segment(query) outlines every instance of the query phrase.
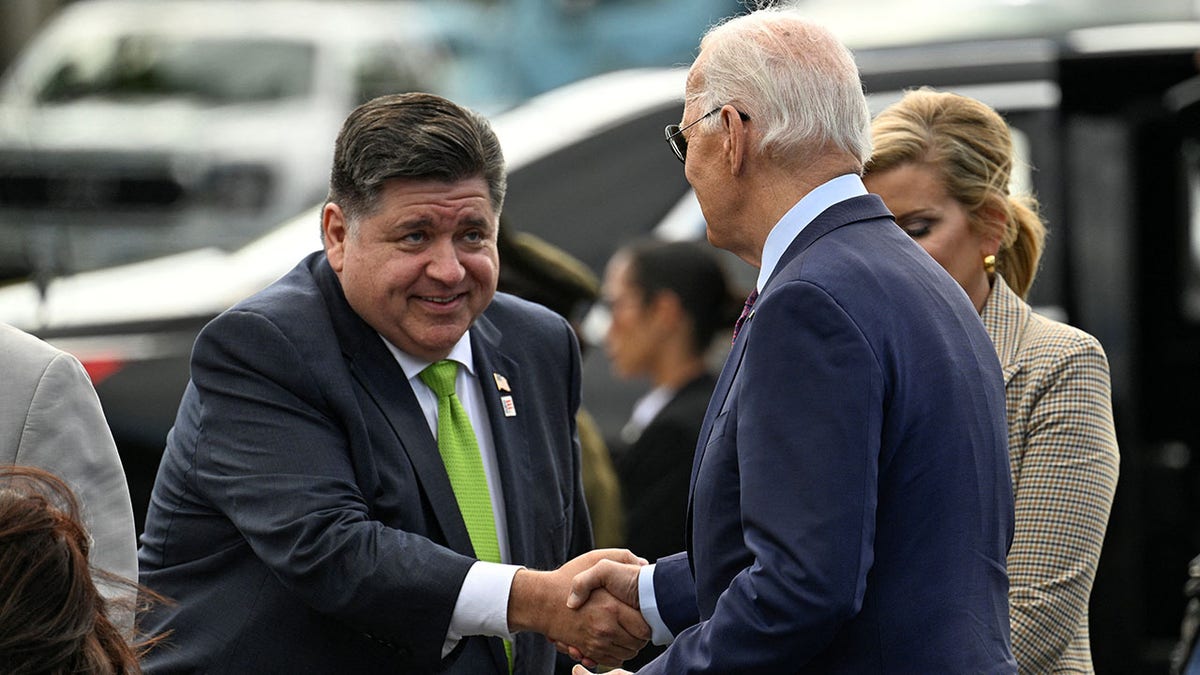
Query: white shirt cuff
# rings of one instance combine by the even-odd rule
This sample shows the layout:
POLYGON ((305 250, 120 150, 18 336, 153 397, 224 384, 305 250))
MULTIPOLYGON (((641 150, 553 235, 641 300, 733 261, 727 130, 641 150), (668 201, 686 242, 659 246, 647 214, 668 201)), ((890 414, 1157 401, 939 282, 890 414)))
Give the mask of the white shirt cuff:
POLYGON ((514 637, 508 630, 507 610, 513 577, 522 566, 476 561, 469 569, 461 588, 451 618, 448 632, 442 650, 442 658, 446 657, 463 637, 475 635, 497 636, 510 641, 514 637))
POLYGON ((665 645, 673 641, 674 637, 659 614, 654 593, 654 585, 653 580, 655 564, 649 564, 639 569, 638 588, 640 610, 646 623, 652 628, 651 642, 656 645, 665 645))

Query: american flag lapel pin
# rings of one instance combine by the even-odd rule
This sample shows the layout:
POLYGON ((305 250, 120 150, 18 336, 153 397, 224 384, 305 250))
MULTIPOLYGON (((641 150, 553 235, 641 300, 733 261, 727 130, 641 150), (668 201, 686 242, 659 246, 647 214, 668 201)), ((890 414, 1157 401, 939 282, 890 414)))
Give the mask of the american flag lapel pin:
POLYGON ((505 376, 498 373, 493 373, 494 380, 498 390, 504 392, 511 392, 509 384, 505 376))
POLYGON ((512 395, 505 395, 501 397, 501 402, 505 417, 516 417, 516 411, 512 395))

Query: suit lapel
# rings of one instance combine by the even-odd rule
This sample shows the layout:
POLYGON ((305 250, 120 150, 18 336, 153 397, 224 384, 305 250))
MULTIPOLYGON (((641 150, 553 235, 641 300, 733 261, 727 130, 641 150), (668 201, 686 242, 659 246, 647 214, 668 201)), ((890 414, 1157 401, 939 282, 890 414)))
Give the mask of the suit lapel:
MULTIPOLYGON (((514 411, 531 402, 520 397, 524 391, 517 364, 499 350, 500 330, 485 316, 479 316, 470 332, 474 365, 489 419, 504 501, 510 564, 521 564, 533 561, 533 533, 529 525, 534 517, 529 501, 531 495, 536 494, 526 440, 522 425, 530 416, 506 416, 503 397, 511 397, 514 411), (508 390, 502 390, 501 381, 508 390)), ((488 639, 489 648, 499 672, 508 672, 507 658, 500 639, 488 639)))
POLYGON ((692 547, 693 502, 699 469, 714 421, 724 407, 743 356, 751 322, 747 320, 744 324, 726 359, 707 407, 695 450, 691 475, 685 529, 685 547, 689 554, 689 565, 692 565, 692 558, 690 554, 692 547))
POLYGON ((529 496, 536 493, 537 486, 533 485, 530 457, 523 425, 532 416, 519 414, 505 415, 504 398, 509 396, 515 412, 532 405, 532 401, 522 396, 529 395, 527 388, 522 388, 521 372, 516 363, 499 350, 499 329, 485 316, 480 316, 471 330, 472 346, 476 370, 489 419, 505 503, 510 556, 513 564, 523 564, 532 561, 533 541, 528 526, 531 517, 529 496), (500 380, 508 390, 501 390, 500 380))
POLYGON ((996 275, 993 284, 993 288, 985 305, 981 318, 988 334, 996 348, 997 354, 1003 369, 1004 381, 1006 386, 1020 369, 1021 365, 1017 358, 1022 336, 1030 318, 1031 310, 1008 286, 1001 275, 996 275))

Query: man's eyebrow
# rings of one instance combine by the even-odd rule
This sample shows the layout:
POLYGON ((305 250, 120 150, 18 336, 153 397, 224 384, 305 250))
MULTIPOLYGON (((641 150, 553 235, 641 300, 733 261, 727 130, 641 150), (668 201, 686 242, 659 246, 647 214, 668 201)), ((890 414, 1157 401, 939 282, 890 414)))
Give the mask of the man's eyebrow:
POLYGON ((415 217, 393 221, 388 225, 388 229, 393 231, 402 230, 408 230, 428 228, 434 223, 430 218, 423 216, 417 216, 415 217))
POLYGON ((498 233, 499 225, 485 215, 467 215, 462 218, 455 227, 456 230, 471 229, 478 229, 490 234, 498 233))

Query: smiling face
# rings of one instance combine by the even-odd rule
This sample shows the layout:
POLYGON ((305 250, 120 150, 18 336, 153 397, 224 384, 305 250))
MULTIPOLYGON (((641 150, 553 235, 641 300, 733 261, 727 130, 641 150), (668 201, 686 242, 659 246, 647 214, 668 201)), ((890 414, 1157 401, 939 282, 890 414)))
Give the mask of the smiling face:
POLYGON ((863 178, 868 190, 881 197, 901 228, 922 246, 966 291, 978 308, 982 307, 990 290, 990 283, 983 264, 984 256, 998 252, 998 239, 985 237, 972 223, 970 215, 963 205, 948 195, 944 185, 934 166, 922 163, 907 163, 888 170, 869 173, 863 178))
POLYGON ((338 276, 349 304, 365 321, 397 347, 411 355, 431 361, 442 360, 493 299, 498 279, 499 264, 496 246, 497 217, 491 205, 487 182, 480 176, 453 182, 418 179, 390 179, 384 184, 374 210, 350 222, 337 204, 327 204, 323 213, 325 248, 331 266, 338 276))

